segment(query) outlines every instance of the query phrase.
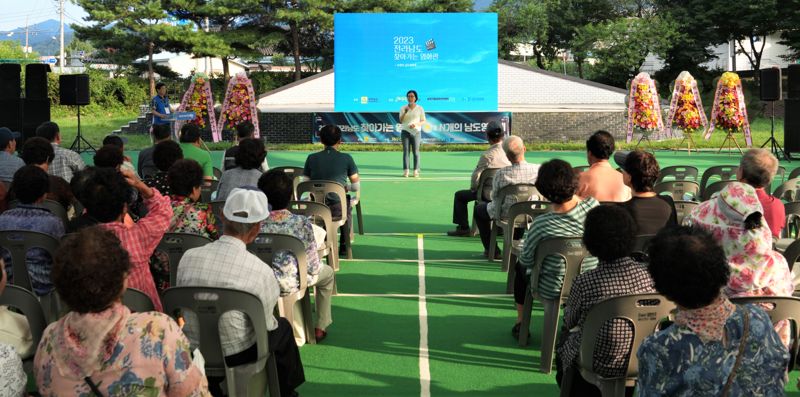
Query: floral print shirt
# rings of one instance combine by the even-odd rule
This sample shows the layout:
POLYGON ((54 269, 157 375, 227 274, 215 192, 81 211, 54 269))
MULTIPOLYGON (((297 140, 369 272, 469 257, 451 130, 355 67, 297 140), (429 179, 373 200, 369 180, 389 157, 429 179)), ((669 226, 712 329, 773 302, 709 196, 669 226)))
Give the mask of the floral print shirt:
MULTIPOLYGON (((291 213, 288 209, 270 211, 269 217, 262 222, 261 233, 269 233, 290 235, 299 239, 304 243, 308 262, 307 269, 307 282, 309 286, 316 282, 320 269, 320 262, 311 221, 308 217, 291 213)), ((272 266, 279 284, 282 296, 295 292, 299 289, 298 267, 296 258, 287 251, 280 251, 274 255, 272 266)))
POLYGON ((639 374, 636 392, 638 396, 719 396, 722 391, 736 360, 743 334, 745 312, 749 313, 749 332, 740 365, 735 375, 730 392, 730 396, 783 396, 787 379, 786 370, 790 355, 773 328, 769 316, 757 305, 737 306, 724 324, 725 341, 713 340, 705 343, 690 327, 675 324, 645 339, 637 354, 639 362, 639 374))
POLYGON ((132 313, 123 305, 117 302, 103 312, 82 314, 71 312, 46 328, 34 361, 34 371, 39 392, 43 396, 89 396, 93 395, 84 378, 88 375, 104 396, 209 396, 206 379, 200 370, 192 361, 188 340, 174 321, 164 314, 155 312, 132 313))

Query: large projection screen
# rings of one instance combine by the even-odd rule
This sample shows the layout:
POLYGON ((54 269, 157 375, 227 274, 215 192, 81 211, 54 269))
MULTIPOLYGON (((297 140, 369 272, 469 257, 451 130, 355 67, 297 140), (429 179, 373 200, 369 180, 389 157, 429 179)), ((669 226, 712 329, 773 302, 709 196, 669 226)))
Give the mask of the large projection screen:
POLYGON ((493 13, 434 13, 335 14, 334 21, 335 112, 395 112, 406 103, 406 92, 413 89, 419 93, 419 104, 427 111, 497 111, 497 15, 493 13))

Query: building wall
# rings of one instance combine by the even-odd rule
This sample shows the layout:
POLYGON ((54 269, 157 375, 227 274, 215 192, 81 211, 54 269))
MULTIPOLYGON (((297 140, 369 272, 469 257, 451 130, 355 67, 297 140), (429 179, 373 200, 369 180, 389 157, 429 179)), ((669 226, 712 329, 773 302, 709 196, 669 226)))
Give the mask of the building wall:
MULTIPOLYGON (((625 139, 625 111, 611 112, 530 112, 526 113, 516 112, 512 114, 512 133, 521 136, 527 143, 579 141, 585 140, 591 133, 599 129, 610 131, 618 139, 625 139)), ((313 113, 259 113, 260 129, 268 144, 289 143, 310 143, 313 129, 313 113)))

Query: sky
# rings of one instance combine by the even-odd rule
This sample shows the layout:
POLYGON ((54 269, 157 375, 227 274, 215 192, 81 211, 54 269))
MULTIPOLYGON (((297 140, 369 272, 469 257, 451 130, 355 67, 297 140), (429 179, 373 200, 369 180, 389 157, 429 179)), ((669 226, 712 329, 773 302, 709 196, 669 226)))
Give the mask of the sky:
MULTIPOLYGON (((0 0, 3 12, 0 15, 0 34, 5 31, 9 31, 19 27, 24 27, 26 23, 26 17, 30 25, 50 19, 59 20, 58 5, 58 0, 0 0)), ((72 24, 74 23, 83 24, 82 18, 88 14, 80 7, 74 4, 69 0, 65 0, 65 24, 72 24)), ((480 9, 484 8, 490 4, 492 0, 475 0, 476 8, 480 9)), ((53 32, 42 32, 50 35, 53 32)))
MULTIPOLYGON (((0 0, 3 10, 0 14, 0 32, 4 32, 25 26, 27 18, 30 25, 50 19, 59 20, 58 4, 58 0, 0 0)), ((65 0, 65 24, 74 24, 72 23, 84 24, 82 18, 88 14, 80 7, 70 2, 70 0, 65 0)), ((54 32, 43 32, 47 34, 51 34, 54 32)))

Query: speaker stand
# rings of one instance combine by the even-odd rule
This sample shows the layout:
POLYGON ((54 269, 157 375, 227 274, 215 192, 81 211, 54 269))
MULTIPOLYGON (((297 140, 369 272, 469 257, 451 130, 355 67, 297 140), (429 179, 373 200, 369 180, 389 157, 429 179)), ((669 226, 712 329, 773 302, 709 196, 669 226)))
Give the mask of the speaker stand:
POLYGON ((80 110, 80 105, 77 105, 77 134, 75 139, 71 145, 70 150, 80 153, 90 151, 97 151, 87 140, 83 138, 81 131, 80 110), (86 146, 82 148, 82 143, 86 146))
POLYGON ((774 108, 775 104, 775 101, 771 101, 771 129, 770 138, 760 146, 763 148, 769 144, 771 147, 771 151, 774 156, 779 159, 783 158, 788 161, 791 161, 791 158, 786 153, 780 145, 775 138, 774 134, 775 128, 775 112, 774 108))

